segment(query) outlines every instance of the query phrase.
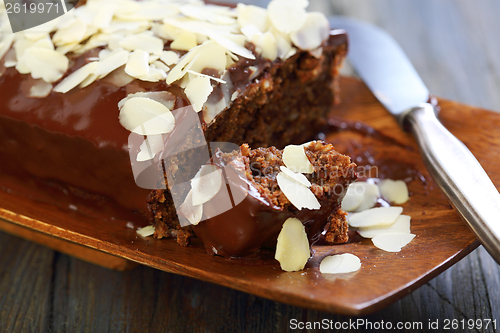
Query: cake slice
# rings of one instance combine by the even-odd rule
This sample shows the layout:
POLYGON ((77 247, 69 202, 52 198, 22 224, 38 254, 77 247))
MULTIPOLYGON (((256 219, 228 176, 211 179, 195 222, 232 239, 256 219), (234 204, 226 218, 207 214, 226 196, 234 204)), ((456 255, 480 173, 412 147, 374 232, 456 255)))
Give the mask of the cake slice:
MULTIPOLYGON (((175 1, 89 0, 83 5, 40 27, 12 35, 4 6, 0 6, 0 171, 2 175, 0 189, 28 194, 34 200, 95 216, 97 221, 131 221, 137 226, 147 224, 150 218, 146 203, 150 188, 137 187, 129 154, 129 138, 136 122, 123 110, 136 110, 140 116, 147 113, 147 105, 153 105, 167 113, 190 106, 197 112, 206 142, 223 141, 238 144, 248 143, 252 147, 282 146, 311 139, 325 122, 326 115, 338 100, 338 70, 347 52, 347 38, 344 31, 331 31, 326 18, 318 13, 305 13, 306 1, 273 0, 268 9, 243 5, 232 8, 195 1, 175 1), (293 22, 280 20, 284 8, 294 13, 298 19, 293 22)), ((142 158, 157 164, 159 154, 142 158)))
POLYGON ((200 174, 191 181, 191 189, 182 205, 176 210, 167 190, 154 190, 149 198, 149 207, 154 212, 156 236, 160 238, 174 236, 180 244, 187 245, 194 233, 203 242, 208 253, 226 256, 244 256, 252 253, 262 247, 271 247, 275 245, 277 237, 284 222, 291 217, 299 219, 304 225, 311 245, 317 242, 322 235, 330 245, 347 242, 347 230, 346 213, 340 209, 340 204, 349 184, 356 180, 355 165, 350 158, 337 152, 332 145, 321 141, 314 141, 300 146, 287 146, 283 151, 274 147, 251 149, 246 143, 237 150, 225 154, 219 150, 212 156, 209 166, 215 168, 208 173, 200 174))

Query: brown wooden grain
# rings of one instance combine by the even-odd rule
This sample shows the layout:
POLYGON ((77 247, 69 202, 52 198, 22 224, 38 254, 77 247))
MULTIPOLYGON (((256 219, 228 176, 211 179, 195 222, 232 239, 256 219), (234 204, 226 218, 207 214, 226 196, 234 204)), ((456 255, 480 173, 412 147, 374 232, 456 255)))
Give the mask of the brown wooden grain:
MULTIPOLYGON (((359 80, 344 78, 342 98, 345 102, 334 112, 336 117, 364 122, 383 134, 384 138, 360 135, 355 131, 346 130, 328 136, 327 140, 334 142, 342 152, 344 144, 353 140, 361 147, 361 151, 370 151, 375 158, 382 156, 391 164, 408 166, 421 172, 428 181, 424 183, 417 179, 409 183, 409 189, 412 194, 410 201, 404 205, 404 213, 412 216, 412 232, 417 235, 416 239, 399 253, 388 253, 377 249, 367 240, 336 246, 314 246, 315 256, 310 261, 305 271, 289 273, 281 271, 271 252, 262 259, 250 259, 231 260, 206 255, 201 245, 186 247, 179 247, 175 241, 140 237, 131 229, 125 227, 123 223, 104 224, 86 217, 64 212, 5 193, 1 193, 2 217, 29 228, 131 260, 159 269, 212 282, 282 302, 336 313, 357 315, 372 312, 382 308, 438 274, 478 246, 475 239, 427 174, 412 137, 399 129, 395 120, 389 115, 359 80), (319 262, 327 255, 345 252, 353 253, 362 259, 362 269, 357 273, 345 276, 326 276, 319 273, 319 262)), ((480 128, 487 128, 491 134, 494 128, 500 128, 500 115, 444 100, 441 103, 443 122, 460 138, 465 142, 481 161, 495 183, 500 185, 500 174, 495 167, 495 160, 491 158, 490 149, 500 149, 500 133, 486 137, 479 137, 474 133, 480 128)))

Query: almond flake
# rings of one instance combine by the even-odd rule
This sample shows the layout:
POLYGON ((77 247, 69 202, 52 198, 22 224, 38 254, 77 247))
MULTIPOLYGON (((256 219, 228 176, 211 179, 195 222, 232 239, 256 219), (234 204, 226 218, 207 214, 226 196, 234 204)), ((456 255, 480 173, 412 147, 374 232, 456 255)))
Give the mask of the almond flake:
POLYGON ((361 263, 360 259, 356 256, 348 253, 338 255, 328 256, 323 259, 320 264, 320 272, 324 274, 340 274, 349 273, 357 271, 361 268, 361 263))
POLYGON ((160 60, 163 61, 166 65, 170 66, 178 63, 180 58, 178 54, 176 52, 172 51, 163 51, 160 57, 160 60))
POLYGON ((275 259, 279 261, 282 270, 290 272, 291 271, 300 271, 304 268, 310 256, 310 252, 309 241, 304 226, 301 221, 296 218, 288 218, 284 223, 278 236, 275 255, 275 259))
POLYGON ((220 170, 216 166, 208 164, 210 165, 203 165, 195 176, 191 181, 192 195, 192 203, 194 206, 201 205, 209 201, 217 195, 221 188, 223 182, 220 170))
POLYGON ((207 68, 213 69, 221 73, 225 70, 226 64, 226 59, 225 54, 226 50, 220 45, 212 41, 208 41, 196 48, 197 56, 192 62, 189 68, 194 71, 200 73, 207 68))
POLYGON ((313 173, 314 171, 313 166, 306 155, 305 150, 303 146, 289 145, 284 148, 282 158, 283 162, 287 168, 295 172, 306 173, 313 173))
POLYGON ((7 52, 11 47, 12 44, 14 40, 15 35, 13 34, 7 34, 3 35, 3 33, 1 36, 2 38, 0 42, 0 59, 2 59, 7 52))
POLYGON ((31 47, 25 51, 23 56, 26 66, 30 71, 32 77, 36 79, 40 78, 49 83, 59 80, 64 74, 68 68, 69 64, 69 59, 55 51, 47 49, 31 47))
POLYGON ((125 72, 129 75, 133 77, 138 77, 146 75, 149 73, 149 60, 148 62, 149 53, 140 49, 137 49, 130 54, 128 61, 125 67, 125 72))
POLYGON ((244 27, 251 25, 255 27, 259 32, 264 33, 269 29, 270 25, 270 21, 268 17, 266 9, 259 7, 251 5, 240 4, 237 5, 236 10, 238 14, 237 21, 242 31, 244 27))
POLYGON ((152 67, 163 70, 166 74, 167 73, 170 71, 170 68, 162 62, 160 61, 155 61, 154 63, 153 61, 152 67))
POLYGON ((192 105, 194 110, 197 112, 201 111, 203 105, 207 100, 213 89, 209 78, 201 76, 199 76, 189 82, 184 91, 184 92, 192 105))
MULTIPOLYGON (((118 68, 126 64, 129 58, 129 52, 124 50, 117 50, 104 57, 104 59, 99 61, 99 67, 95 70, 95 74, 101 78, 107 75, 118 68)), ((100 56, 101 59, 101 53, 100 56)))
POLYGON ((246 37, 247 41, 252 42, 253 42, 254 39, 257 38, 262 35, 262 32, 254 25, 245 25, 247 26, 243 26, 241 29, 242 34, 246 37))
POLYGON ((84 81, 86 78, 96 70, 98 66, 98 62, 90 62, 77 70, 62 80, 54 89, 55 92, 66 93, 74 88, 84 81))
POLYGON ((142 135, 150 135, 165 134, 171 132, 175 125, 175 119, 171 111, 163 104, 148 98, 142 97, 134 97, 126 100, 120 108, 119 120, 121 125, 130 131, 142 135))
POLYGON ((354 182, 356 183, 350 184, 344 197, 341 204, 341 207, 344 211, 349 212, 355 211, 361 204, 363 200, 364 196, 365 190, 364 186, 358 184, 362 183, 364 182, 354 182))
POLYGON ((283 166, 280 166, 280 170, 288 176, 294 179, 301 184, 307 187, 309 187, 312 185, 311 184, 307 178, 302 174, 300 173, 296 173, 289 169, 283 166))
POLYGON ((362 199, 360 205, 354 210, 357 212, 363 211, 374 207, 377 201, 380 196, 380 192, 378 186, 374 184, 366 182, 357 182, 352 185, 357 194, 362 194, 362 199))
POLYGON ((225 84, 226 84, 226 81, 223 80, 215 77, 204 74, 199 73, 192 70, 188 70, 185 72, 192 74, 196 76, 205 77, 220 83, 225 84))
POLYGON ((251 51, 242 46, 219 34, 214 31, 211 31, 205 28, 205 32, 208 37, 233 53, 248 59, 254 60, 255 58, 251 51))
POLYGON ((171 93, 167 91, 150 91, 146 92, 139 92, 127 95, 128 96, 123 99, 117 104, 120 110, 126 102, 132 98, 138 97, 142 97, 151 99, 162 104, 170 110, 174 108, 176 97, 171 93))
POLYGON ((82 88, 84 88, 90 85, 97 80, 99 76, 93 73, 92 73, 81 83, 79 87, 82 88))
POLYGON ((256 37, 255 43, 257 47, 261 49, 261 55, 266 59, 273 61, 277 58, 278 54, 277 44, 276 43, 276 39, 272 33, 271 32, 267 32, 262 35, 257 38, 256 37))
POLYGON ((203 205, 193 205, 192 200, 192 195, 193 191, 191 189, 182 205, 179 207, 181 212, 191 224, 196 225, 201 221, 203 213, 203 205))
POLYGON ((157 154, 163 150, 164 146, 163 135, 149 135, 140 146, 140 150, 137 156, 136 161, 140 162, 153 159, 157 154))
POLYGON ((268 6, 268 15, 274 27, 284 33, 290 33, 298 30, 303 25, 306 20, 306 12, 305 8, 309 5, 307 0, 272 0, 268 6))
POLYGON ((197 46, 197 38, 195 34, 191 32, 185 31, 184 31, 176 37, 170 46, 173 49, 187 51, 197 46))
POLYGON ((280 172, 277 176, 277 181, 280 188, 283 193, 286 197, 296 208, 300 210, 303 208, 312 209, 320 209, 321 207, 317 199, 311 191, 311 190, 293 178, 287 176, 284 172, 280 172))
POLYGON ((81 19, 75 18, 71 23, 71 24, 66 27, 62 29, 57 30, 52 39, 56 45, 60 45, 71 44, 75 42, 80 42, 84 37, 87 29, 87 25, 81 19))
POLYGON ((396 180, 386 179, 379 182, 378 186, 380 189, 381 195, 387 199, 391 202, 397 204, 403 204, 407 202, 409 198, 409 194, 407 184, 401 180, 396 180))
POLYGON ((349 225, 353 227, 369 227, 388 226, 393 224, 401 214, 403 210, 401 207, 379 207, 362 211, 362 212, 353 214, 349 219, 349 225))
POLYGON ((402 233, 382 233, 384 234, 379 234, 372 238, 373 244, 378 248, 387 252, 397 252, 401 251, 402 247, 406 246, 408 244, 415 238, 416 234, 402 233))
POLYGON ((163 51, 164 45, 163 41, 159 38, 143 33, 141 34, 129 35, 118 44, 126 50, 133 51, 137 49, 143 50, 151 54, 161 55, 163 51))
POLYGON ((138 234, 143 237, 148 237, 154 235, 155 231, 155 227, 150 225, 151 226, 148 226, 141 228, 136 231, 137 233, 138 234))
POLYGON ((402 233, 410 233, 410 225, 411 217, 407 215, 400 215, 392 225, 388 226, 373 227, 365 228, 358 228, 357 232, 364 238, 372 238, 379 234, 386 233, 395 233, 393 232, 402 233))
POLYGON ((136 77, 140 80, 150 82, 158 82, 166 79, 167 78, 167 74, 162 69, 154 67, 155 66, 151 66, 150 65, 148 74, 142 76, 136 77))
POLYGON ((305 21, 298 31, 292 32, 290 36, 291 39, 294 44, 301 49, 306 50, 313 50, 321 46, 321 45, 329 36, 330 29, 330 25, 324 14, 320 13, 308 13, 305 21))
POLYGON ((176 81, 183 78, 186 73, 186 71, 190 69, 196 59, 198 55, 197 53, 199 47, 193 49, 183 56, 177 64, 169 73, 166 80, 166 84, 171 84, 176 81))
MULTIPOLYGON (((100 81, 105 82, 106 82, 111 84, 119 88, 125 86, 134 80, 134 78, 129 75, 125 72, 125 66, 121 66, 109 74, 100 81)), ((95 74, 90 74, 89 79, 90 77, 95 74)))

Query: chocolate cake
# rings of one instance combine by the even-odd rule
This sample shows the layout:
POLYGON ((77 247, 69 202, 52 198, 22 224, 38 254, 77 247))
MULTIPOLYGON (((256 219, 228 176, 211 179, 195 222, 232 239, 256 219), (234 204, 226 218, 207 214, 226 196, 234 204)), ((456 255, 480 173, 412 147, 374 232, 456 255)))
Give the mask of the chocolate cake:
MULTIPOLYGON (((180 244, 187 245, 194 232, 203 242, 208 253, 229 256, 240 256, 247 255, 262 247, 272 247, 285 220, 291 217, 299 219, 304 225, 311 245, 317 242, 321 235, 329 245, 347 242, 347 225, 345 214, 340 208, 340 204, 349 184, 356 179, 355 165, 350 158, 337 152, 332 145, 319 141, 314 141, 302 146, 286 146, 285 153, 290 147, 299 149, 298 153, 288 151, 285 158, 283 151, 274 147, 251 149, 244 143, 237 152, 224 153, 218 149, 209 162, 223 173, 221 189, 211 193, 211 198, 195 209, 191 208, 192 195, 188 194, 184 204, 176 210, 168 192, 164 190, 154 190, 149 199, 150 207, 155 215, 156 237, 175 236, 180 244), (291 171, 290 155, 299 154, 302 149, 312 169, 303 174, 291 171), (289 183, 280 181, 280 177, 289 180, 297 177, 309 186, 292 184, 292 188, 286 190, 282 187, 289 183), (295 191, 295 185, 304 192, 297 197, 290 196, 290 191, 295 191), (180 227, 178 214, 181 221, 188 219, 190 223, 181 223, 187 227, 180 227), (301 207, 302 202, 314 201, 301 207), (310 189, 311 196, 306 195, 310 189), (192 213, 199 208, 198 213, 192 213), (317 206, 313 207, 316 199, 317 206)), ((196 190, 196 185, 192 182, 192 191, 196 190)))
MULTIPOLYGON (((196 0, 174 1, 92 0, 57 19, 15 35, 11 33, 5 9, 0 6, 0 166, 0 172, 4 177, 0 189, 11 191, 17 182, 40 193, 51 193, 37 200, 82 213, 81 207, 89 207, 91 212, 106 211, 112 218, 145 226, 152 219, 145 200, 153 187, 165 188, 151 194, 168 211, 169 185, 160 179, 158 185, 141 187, 131 163, 146 162, 162 172, 162 143, 173 132, 176 112, 187 107, 196 112, 206 142, 231 142, 239 145, 246 143, 253 148, 275 146, 279 148, 311 139, 325 122, 325 116, 338 100, 338 70, 347 52, 347 37, 343 30, 331 30, 325 17, 319 13, 305 13, 306 1, 273 0, 267 9, 242 4, 234 8, 205 4, 196 0), (157 140, 156 150, 146 152, 130 143, 133 135, 157 140), (140 131, 140 126, 154 114, 163 118, 163 128, 155 132, 140 131), (281 16, 284 9, 295 16, 293 22, 281 16)), ((175 231, 179 243, 187 243, 189 231, 160 225, 156 215, 157 237, 167 236, 175 231)), ((192 177, 196 170, 188 172, 192 177)))

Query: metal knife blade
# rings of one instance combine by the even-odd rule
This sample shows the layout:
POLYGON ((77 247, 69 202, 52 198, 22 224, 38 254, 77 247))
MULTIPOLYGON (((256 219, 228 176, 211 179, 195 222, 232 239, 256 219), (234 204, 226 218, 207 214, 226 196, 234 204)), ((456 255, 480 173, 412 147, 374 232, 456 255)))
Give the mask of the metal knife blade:
POLYGON ((435 181, 493 258, 500 264, 500 194, 480 164, 466 146, 449 132, 437 119, 434 107, 428 103, 429 92, 404 53, 393 38, 381 29, 369 24, 346 18, 334 17, 329 20, 332 27, 345 29, 349 36, 350 49, 348 58, 358 73, 381 103, 398 119, 403 128, 412 132, 419 146, 424 163, 435 181))
POLYGON ((411 108, 427 101, 429 97, 429 92, 404 52, 393 38, 385 31, 373 25, 360 21, 343 17, 336 16, 328 18, 332 27, 345 29, 349 37, 349 47, 348 58, 375 96, 392 114, 397 115, 411 108))

